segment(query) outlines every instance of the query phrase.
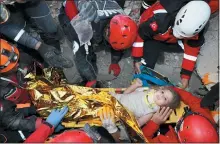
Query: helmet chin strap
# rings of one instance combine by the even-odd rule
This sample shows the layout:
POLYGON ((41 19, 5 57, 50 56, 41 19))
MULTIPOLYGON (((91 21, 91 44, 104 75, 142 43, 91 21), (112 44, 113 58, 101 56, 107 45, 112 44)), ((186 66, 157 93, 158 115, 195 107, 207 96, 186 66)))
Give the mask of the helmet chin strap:
POLYGON ((110 29, 109 24, 107 24, 104 29, 103 37, 104 37, 107 42, 109 42, 110 29))

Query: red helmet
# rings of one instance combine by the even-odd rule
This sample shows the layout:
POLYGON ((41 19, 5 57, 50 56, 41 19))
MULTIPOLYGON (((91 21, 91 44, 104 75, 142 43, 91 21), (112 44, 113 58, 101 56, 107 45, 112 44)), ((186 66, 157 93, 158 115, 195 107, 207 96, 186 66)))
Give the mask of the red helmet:
POLYGON ((82 130, 69 130, 57 135, 53 138, 49 140, 49 142, 54 143, 93 143, 93 141, 91 137, 89 137, 89 135, 85 132, 82 130))
POLYGON ((117 50, 122 50, 131 47, 135 40, 137 35, 137 31, 138 29, 136 24, 134 20, 133 20, 128 16, 120 14, 119 15, 115 15, 111 20, 110 22, 109 37, 109 42, 114 49, 117 50))
POLYGON ((218 141, 218 134, 217 130, 214 126, 208 119, 201 115, 197 114, 191 114, 180 120, 177 124, 177 134, 180 141, 180 142, 189 143, 208 143, 206 142, 213 143, 217 143, 218 141))

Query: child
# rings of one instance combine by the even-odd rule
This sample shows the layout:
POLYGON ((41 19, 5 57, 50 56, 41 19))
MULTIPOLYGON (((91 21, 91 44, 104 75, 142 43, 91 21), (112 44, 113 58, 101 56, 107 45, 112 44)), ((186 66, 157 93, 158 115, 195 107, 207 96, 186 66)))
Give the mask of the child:
POLYGON ((172 109, 174 109, 178 107, 180 103, 180 99, 179 95, 170 88, 168 87, 161 87, 157 86, 151 87, 147 90, 140 88, 143 85, 141 80, 140 79, 136 79, 135 83, 133 84, 125 90, 123 94, 113 94, 111 93, 118 101, 130 111, 132 112, 137 119, 139 126, 142 126, 151 119, 152 115, 161 107, 168 107, 172 109))

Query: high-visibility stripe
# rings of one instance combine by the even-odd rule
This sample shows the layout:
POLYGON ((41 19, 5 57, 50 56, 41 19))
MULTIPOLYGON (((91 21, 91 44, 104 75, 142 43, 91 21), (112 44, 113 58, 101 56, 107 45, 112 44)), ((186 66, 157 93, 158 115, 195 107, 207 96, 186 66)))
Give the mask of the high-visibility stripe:
POLYGON ((184 58, 192 61, 196 61, 197 59, 197 57, 185 54, 184 53, 184 58))
POLYGON ((179 47, 180 45, 183 50, 184 50, 184 46, 182 40, 178 40, 179 47))
POLYGON ((14 39, 14 41, 16 41, 17 42, 21 37, 25 31, 22 29, 21 29, 14 39))
POLYGON ((164 9, 159 9, 152 12, 155 14, 162 13, 166 13, 168 12, 164 9))
POLYGON ((143 8, 147 9, 151 6, 147 4, 148 3, 142 2, 142 7, 145 7, 143 8))
POLYGON ((142 42, 134 42, 133 45, 133 47, 143 47, 144 45, 144 43, 142 42))
POLYGON ((23 132, 19 130, 20 131, 18 131, 20 135, 23 140, 26 140, 26 138, 23 133, 23 132))

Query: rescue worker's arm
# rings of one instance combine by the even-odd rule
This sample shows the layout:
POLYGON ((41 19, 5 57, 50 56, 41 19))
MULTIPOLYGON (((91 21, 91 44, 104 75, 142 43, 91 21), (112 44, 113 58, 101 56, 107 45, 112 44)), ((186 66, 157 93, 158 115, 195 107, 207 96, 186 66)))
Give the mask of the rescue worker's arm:
POLYGON ((124 92, 123 94, 128 94, 133 92, 138 88, 143 86, 143 85, 142 81, 138 78, 137 78, 134 83, 127 88, 124 92))
POLYGON ((145 115, 141 117, 137 120, 140 127, 141 127, 149 121, 150 121, 151 117, 152 119, 153 113, 151 113, 146 115, 145 115))
POLYGON ((182 63, 182 68, 180 74, 181 74, 182 88, 184 88, 184 89, 188 87, 189 81, 190 78, 195 66, 198 54, 199 54, 200 48, 203 44, 204 42, 204 38, 203 34, 204 30, 198 34, 198 35, 193 38, 196 38, 197 36, 197 39, 185 40, 183 40, 183 46, 180 46, 184 48, 184 55, 182 63))
POLYGON ((101 122, 102 120, 102 125, 112 136, 116 142, 120 142, 120 133, 115 123, 115 116, 113 110, 109 107, 104 107, 98 111, 97 114, 100 118, 101 122))
POLYGON ((197 112, 201 114, 207 118, 211 121, 215 123, 214 119, 213 118, 210 113, 210 111, 206 108, 202 108, 200 105, 202 99, 198 98, 199 97, 194 96, 189 92, 186 91, 182 89, 176 88, 174 86, 174 90, 179 93, 180 96, 182 101, 187 105, 188 105, 193 112, 197 112))
POLYGON ((138 35, 135 42, 133 43, 132 50, 132 55, 134 59, 135 62, 139 62, 140 61, 142 56, 143 56, 143 51, 144 41, 152 39, 153 37, 156 33, 157 29, 152 29, 152 27, 150 26, 152 22, 156 21, 154 17, 147 19, 146 20, 144 16, 147 14, 143 14, 140 19, 140 24, 138 30, 138 35))
POLYGON ((45 141, 53 132, 55 127, 56 128, 57 128, 59 124, 68 111, 68 107, 66 106, 62 109, 61 110, 57 109, 52 110, 52 111, 46 120, 46 122, 42 122, 44 123, 37 129, 36 130, 33 134, 29 136, 25 142, 45 142, 45 141))
POLYGON ((45 122, 41 124, 39 128, 26 139, 24 143, 37 143, 35 142, 39 143, 42 143, 46 141, 49 136, 53 133, 54 129, 54 127, 50 124, 46 122, 45 122))
MULTIPOLYGON (((165 122, 172 112, 172 108, 171 110, 168 106, 167 108, 163 107, 164 108, 160 109, 154 114, 153 115, 152 119, 147 123, 146 124, 142 129, 143 132, 145 137, 146 137, 149 142, 161 142, 160 137, 162 136, 158 136, 154 138, 153 138, 155 133, 159 130, 159 126, 165 122)), ((164 137, 163 135, 162 137, 164 137)), ((169 142, 168 140, 167 142, 169 142)))
POLYGON ((16 110, 16 106, 13 102, 6 100, 1 100, 0 103, 1 109, 0 114, 0 118, 1 126, 5 127, 6 129, 17 130, 32 132, 39 126, 42 121, 42 119, 35 116, 34 115, 30 117, 26 118, 24 118, 24 115, 16 110))
POLYGON ((186 79, 190 79, 190 78, 195 66, 197 58, 198 55, 200 50, 200 46, 199 45, 195 47, 190 46, 190 45, 185 42, 184 45, 184 55, 182 63, 181 76, 181 77, 186 79))
POLYGON ((164 17, 165 14, 160 14, 159 16, 155 17, 155 16, 150 13, 149 14, 147 10, 141 15, 140 22, 140 24, 138 30, 138 34, 136 40, 133 44, 132 49, 132 56, 134 60, 134 64, 135 72, 137 73, 141 73, 140 68, 139 68, 141 64, 140 62, 142 57, 143 57, 143 53, 144 41, 150 40, 153 39, 153 36, 159 33, 157 21, 159 21, 156 18, 164 17), (151 15, 153 16, 151 17, 150 17, 151 15))

